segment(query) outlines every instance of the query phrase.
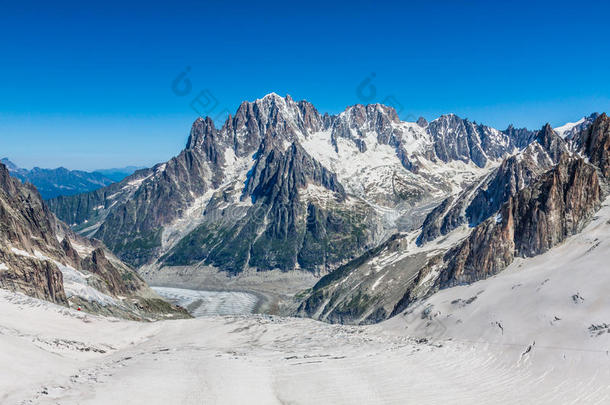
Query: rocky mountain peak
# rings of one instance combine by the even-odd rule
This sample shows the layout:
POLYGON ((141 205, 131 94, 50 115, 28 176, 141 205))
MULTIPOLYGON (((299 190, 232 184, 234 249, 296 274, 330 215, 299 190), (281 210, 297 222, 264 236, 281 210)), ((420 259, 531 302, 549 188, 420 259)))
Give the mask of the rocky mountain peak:
POLYGON ((568 152, 569 150, 567 142, 547 123, 543 127, 538 133, 535 138, 535 139, 545 150, 551 158, 553 162, 557 163, 559 159, 563 154, 568 152))
POLYGON ((187 142, 186 149, 194 149, 192 150, 200 149, 208 137, 212 137, 215 135, 216 131, 213 121, 210 117, 204 117, 206 118, 198 117, 192 125, 190 134, 187 142))
POLYGON ((14 181, 10 175, 9 170, 4 164, 0 164, 0 189, 4 189, 5 190, 10 194, 14 194, 15 192, 15 186, 14 181))
POLYGON ((428 122, 424 117, 420 116, 416 122, 419 126, 423 128, 427 126, 428 124, 428 122))
POLYGON ((399 122, 400 120, 394 108, 392 107, 381 104, 369 104, 367 105, 357 104, 346 109, 344 113, 346 118, 354 120, 356 124, 362 124, 368 121, 375 121, 381 119, 386 119, 392 122, 399 122))
POLYGON ((272 135, 291 142, 301 135, 321 130, 323 126, 322 118, 314 106, 306 101, 295 102, 290 96, 283 98, 274 92, 252 102, 243 102, 238 109, 234 117, 230 118, 223 128, 225 132, 224 136, 231 139, 237 156, 243 156, 254 153, 263 139, 268 133, 272 135))
POLYGON ((454 160, 471 161, 480 167, 485 167, 490 159, 499 159, 512 152, 515 148, 514 142, 508 135, 492 128, 463 119, 454 114, 448 114, 440 117, 429 124, 427 129, 432 137, 436 154, 444 163, 454 160))
POLYGON ((401 122, 394 108, 378 104, 374 104, 366 105, 358 104, 348 108, 337 116, 336 116, 331 125, 331 129, 334 147, 337 148, 337 138, 344 138, 352 140, 362 153, 367 149, 367 143, 366 139, 368 134, 374 133, 377 141, 382 144, 388 144, 392 141, 394 133, 394 125, 401 122))

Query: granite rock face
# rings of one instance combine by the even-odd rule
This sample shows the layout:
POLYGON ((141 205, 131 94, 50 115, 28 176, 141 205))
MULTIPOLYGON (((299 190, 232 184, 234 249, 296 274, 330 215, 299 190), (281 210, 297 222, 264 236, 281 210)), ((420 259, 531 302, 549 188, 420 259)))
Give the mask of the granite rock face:
POLYGON ((601 205, 602 191, 595 167, 584 162, 581 158, 571 159, 565 154, 559 164, 545 174, 536 182, 510 197, 502 207, 497 217, 489 219, 476 227, 468 238, 459 246, 449 252, 445 258, 448 265, 441 273, 438 282, 440 288, 476 281, 498 273, 510 264, 515 256, 530 257, 544 253, 570 236, 580 231, 601 205))
POLYGON ((594 121, 590 127, 576 135, 574 141, 576 149, 589 158, 590 162, 599 168, 604 177, 610 178, 610 118, 604 113, 594 121))
POLYGON ((54 238, 54 225, 51 219, 51 215, 34 187, 30 185, 23 185, 17 180, 11 177, 5 165, 0 165, 0 287, 21 291, 32 296, 60 303, 66 303, 67 299, 64 291, 62 274, 55 264, 41 261, 34 256, 22 255, 17 253, 34 249, 46 253, 62 252, 58 242, 54 238))
POLYGON ((512 134, 495 130, 489 127, 462 119, 453 114, 442 116, 429 124, 428 129, 434 140, 434 149, 437 157, 444 162, 449 162, 453 160, 472 161, 480 167, 485 167, 490 159, 499 159, 504 157, 507 151, 516 149, 519 139, 512 134))

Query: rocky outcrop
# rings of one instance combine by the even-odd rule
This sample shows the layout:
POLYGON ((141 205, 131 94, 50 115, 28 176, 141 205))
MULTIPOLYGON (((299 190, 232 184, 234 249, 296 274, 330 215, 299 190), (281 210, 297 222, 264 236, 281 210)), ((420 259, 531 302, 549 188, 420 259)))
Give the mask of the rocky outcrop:
POLYGON ((97 275, 105 281, 105 290, 114 296, 120 295, 128 295, 132 294, 139 289, 143 287, 144 282, 138 277, 134 275, 126 275, 127 273, 121 272, 106 256, 103 248, 96 248, 91 254, 82 261, 81 267, 97 275))
POLYGON ((4 245, 8 245, 28 251, 36 249, 43 253, 53 254, 62 251, 55 237, 53 216, 44 203, 34 186, 30 184, 22 184, 16 179, 11 177, 5 166, 0 163, 0 239, 4 245))
POLYGON ((25 257, 21 255, 17 255, 12 251, 4 247, 0 249, 0 288, 7 289, 13 291, 18 291, 33 297, 65 305, 68 301, 63 286, 63 277, 62 273, 54 263, 39 260, 33 257, 25 257))
POLYGON ((552 162, 557 163, 563 154, 567 153, 569 148, 567 143, 551 128, 550 124, 547 123, 542 129, 536 136, 535 140, 545 151, 552 162))
POLYGON ((67 299, 64 291, 62 274, 55 264, 40 260, 33 255, 26 253, 35 249, 42 253, 51 254, 63 252, 54 236, 54 225, 51 220, 51 216, 35 188, 30 185, 23 185, 17 180, 11 177, 8 170, 4 165, 0 163, 0 287, 23 292, 32 296, 59 303, 66 303, 67 299))
POLYGON ((45 205, 36 189, 30 184, 22 184, 19 180, 12 178, 4 165, 0 164, 0 287, 64 305, 78 305, 90 311, 137 319, 166 316, 185 317, 186 313, 160 299, 133 270, 113 256, 100 242, 94 242, 75 234, 64 224, 58 221, 45 205))
POLYGON ((575 149, 579 151, 589 158, 589 161, 600 169, 604 177, 610 178, 610 119, 604 112, 585 130, 576 135, 574 141, 575 145, 575 149))

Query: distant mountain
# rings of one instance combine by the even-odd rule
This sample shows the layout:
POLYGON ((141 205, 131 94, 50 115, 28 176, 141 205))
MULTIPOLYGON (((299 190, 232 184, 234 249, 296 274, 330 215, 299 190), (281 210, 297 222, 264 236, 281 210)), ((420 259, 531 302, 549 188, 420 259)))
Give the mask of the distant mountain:
POLYGON ((69 170, 62 167, 54 169, 43 169, 36 167, 31 170, 20 168, 7 158, 4 158, 0 160, 8 169, 11 175, 19 179, 23 182, 28 182, 36 186, 42 197, 46 200, 60 196, 73 195, 98 189, 110 185, 116 181, 100 173, 94 173, 76 170, 69 170))
POLYGON ((120 182, 125 178, 129 176, 138 170, 146 168, 143 166, 125 166, 127 167, 94 170, 93 173, 97 173, 116 182, 120 182))

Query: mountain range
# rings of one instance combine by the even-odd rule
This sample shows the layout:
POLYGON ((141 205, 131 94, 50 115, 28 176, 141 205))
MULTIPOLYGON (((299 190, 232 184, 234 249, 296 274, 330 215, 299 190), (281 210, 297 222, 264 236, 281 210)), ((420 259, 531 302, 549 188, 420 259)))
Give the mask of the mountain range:
POLYGON ((54 169, 44 169, 36 167, 30 170, 19 167, 12 162, 7 158, 2 158, 0 162, 6 166, 11 175, 19 179, 23 182, 28 182, 36 186, 41 195, 45 200, 63 195, 72 195, 91 191, 111 184, 115 181, 100 173, 71 170, 61 167, 54 169))
POLYGON ((320 114, 311 103, 271 94, 255 101, 242 103, 234 116, 230 116, 221 128, 216 128, 211 119, 199 119, 194 123, 185 149, 170 161, 135 173, 119 183, 88 193, 51 199, 48 204, 55 214, 78 231, 102 240, 122 259, 135 266, 180 266, 205 263, 234 274, 249 268, 261 270, 286 270, 300 269, 321 275, 328 273, 383 241, 397 230, 412 230, 420 226, 428 211, 445 198, 472 183, 506 157, 528 144, 534 132, 511 128, 501 131, 451 115, 443 116, 431 122, 401 122, 393 108, 381 105, 354 106, 337 115, 320 114))
POLYGON ((306 296, 298 311, 302 315, 333 322, 354 323, 374 323, 402 312, 415 302, 428 297, 441 289, 470 283, 490 277, 502 271, 518 257, 532 257, 543 253, 580 231, 594 217, 608 193, 610 158, 610 119, 604 114, 594 117, 569 139, 547 125, 535 135, 532 142, 522 151, 503 160, 501 164, 477 182, 456 195, 450 196, 428 214, 421 228, 411 232, 396 234, 385 243, 321 279, 306 296))
POLYGON ((540 255, 582 229, 598 210, 607 193, 609 146, 608 116, 595 114, 555 129, 547 125, 539 130, 509 128, 500 130, 450 114, 428 122, 422 118, 415 123, 401 121, 393 108, 378 104, 351 106, 338 115, 320 114, 311 103, 271 94, 252 102, 245 102, 217 129, 210 118, 199 118, 193 123, 185 149, 169 161, 136 172, 117 183, 77 195, 55 197, 47 201, 49 209, 77 234, 102 241, 114 255, 144 275, 169 274, 175 269, 211 269, 232 276, 270 271, 309 273, 319 280, 313 287, 294 298, 293 314, 332 322, 351 323, 374 323, 396 314, 441 289, 487 278, 505 269, 515 258, 540 255))
POLYGON ((78 170, 70 170, 63 167, 52 169, 47 169, 36 167, 32 169, 26 169, 19 167, 7 158, 1 158, 0 162, 4 164, 13 176, 19 179, 23 182, 28 182, 36 186, 42 197, 46 200, 60 196, 65 196, 78 194, 92 191, 122 180, 126 177, 143 168, 144 167, 130 166, 122 168, 101 169, 90 172, 78 170))
POLYGON ((114 182, 119 182, 128 176, 139 170, 147 168, 143 166, 127 166, 123 167, 104 169, 98 169, 93 171, 92 173, 100 174, 114 182))

